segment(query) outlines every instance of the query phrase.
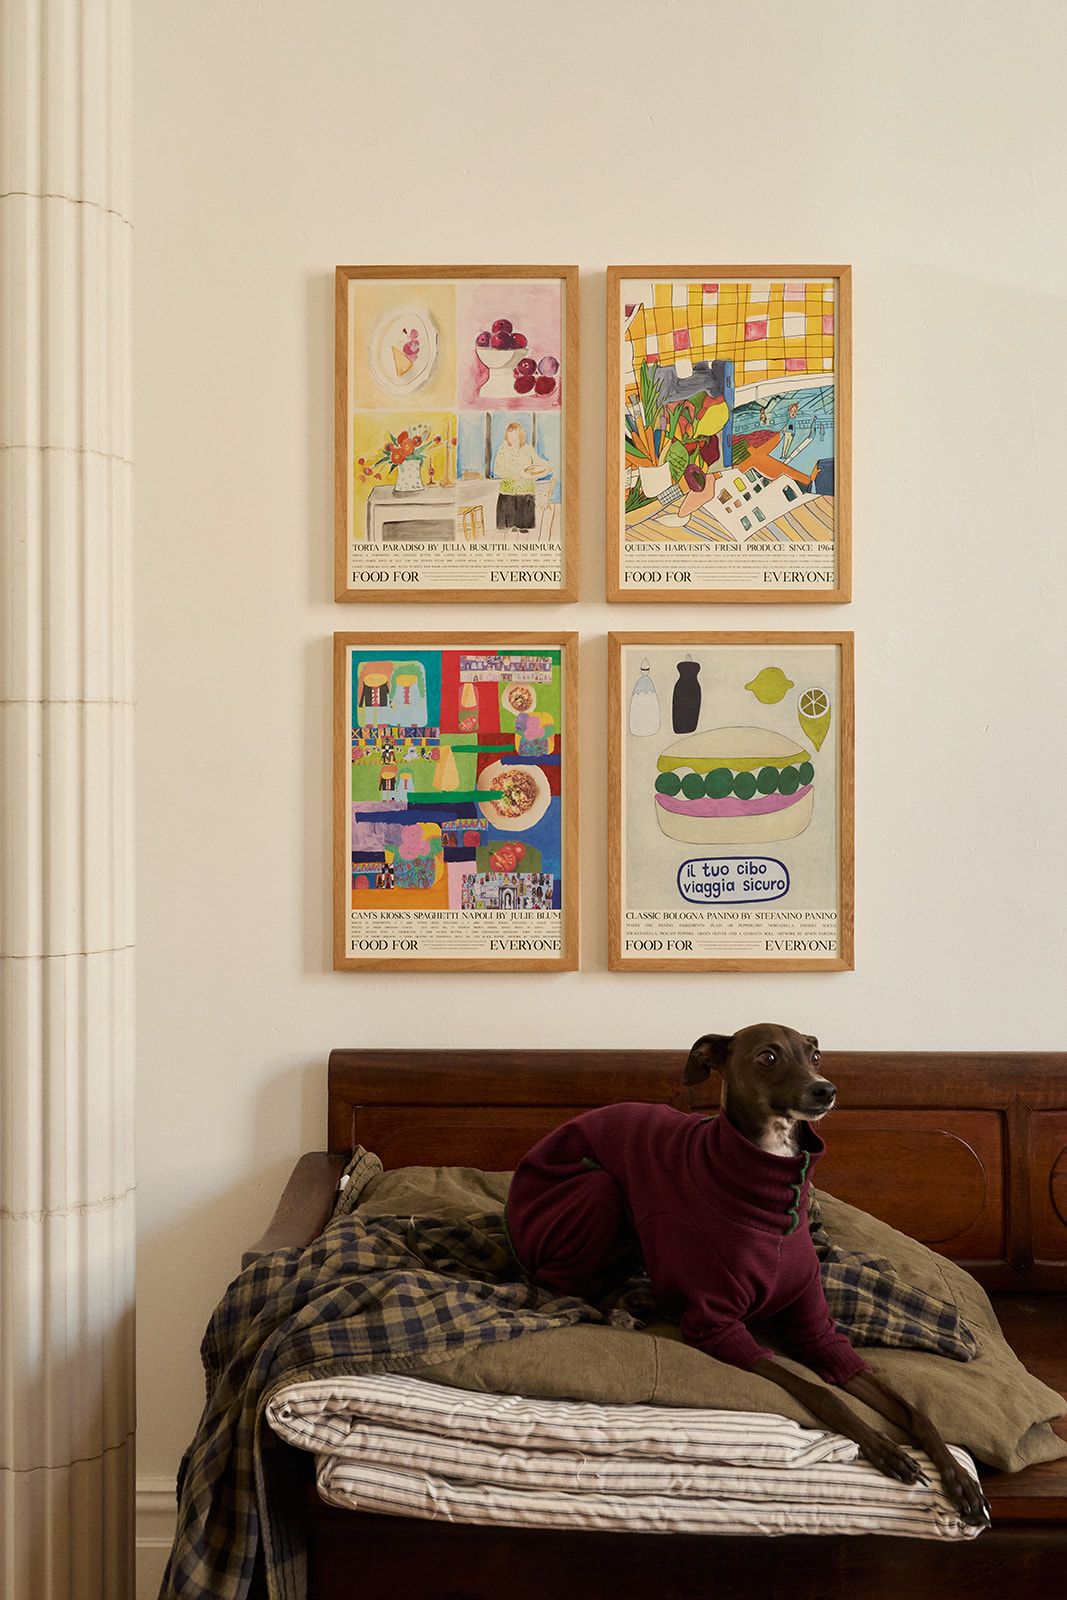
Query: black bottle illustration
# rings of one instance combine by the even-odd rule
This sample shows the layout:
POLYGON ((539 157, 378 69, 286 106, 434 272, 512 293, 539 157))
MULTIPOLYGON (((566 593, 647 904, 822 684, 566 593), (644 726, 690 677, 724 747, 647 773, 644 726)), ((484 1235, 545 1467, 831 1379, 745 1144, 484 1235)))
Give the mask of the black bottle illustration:
POLYGON ((672 720, 675 733, 681 734, 694 731, 699 719, 701 700, 701 689, 698 679, 700 666, 688 655, 684 661, 677 663, 678 679, 674 687, 672 703, 672 720))

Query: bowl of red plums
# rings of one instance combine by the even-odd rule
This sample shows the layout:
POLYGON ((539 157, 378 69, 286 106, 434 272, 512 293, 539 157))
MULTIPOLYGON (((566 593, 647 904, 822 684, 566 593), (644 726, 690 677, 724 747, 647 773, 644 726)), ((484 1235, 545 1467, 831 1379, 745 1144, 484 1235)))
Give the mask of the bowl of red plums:
POLYGON ((510 319, 502 318, 493 322, 491 328, 480 332, 475 339, 475 348, 482 363, 494 373, 507 371, 510 375, 514 393, 534 397, 547 397, 555 393, 558 384, 559 360, 551 355, 538 356, 531 352, 526 334, 515 329, 510 319))

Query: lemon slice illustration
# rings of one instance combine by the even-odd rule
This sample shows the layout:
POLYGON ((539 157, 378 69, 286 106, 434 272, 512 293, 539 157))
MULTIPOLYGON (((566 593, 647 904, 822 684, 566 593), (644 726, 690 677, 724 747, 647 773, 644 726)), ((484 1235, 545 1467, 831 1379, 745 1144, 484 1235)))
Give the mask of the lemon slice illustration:
POLYGON ((802 691, 798 700, 798 720, 804 732, 813 742, 817 751, 820 749, 830 725, 831 713, 829 698, 821 688, 813 687, 802 691))

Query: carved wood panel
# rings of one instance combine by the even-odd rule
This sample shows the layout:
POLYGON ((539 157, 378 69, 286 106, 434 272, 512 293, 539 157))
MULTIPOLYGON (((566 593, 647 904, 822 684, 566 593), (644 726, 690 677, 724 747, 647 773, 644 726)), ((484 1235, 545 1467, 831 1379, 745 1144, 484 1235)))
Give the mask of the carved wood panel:
POLYGON ((373 1106, 358 1107, 354 1117, 355 1140, 378 1155, 388 1169, 408 1165, 460 1165, 492 1170, 511 1170, 530 1147, 545 1134, 589 1107, 579 1106, 522 1107, 430 1106, 424 1108, 373 1106))
POLYGON ((1067 1112, 1034 1113, 1031 1125, 1031 1157, 1030 1176, 1034 1255, 1038 1261, 1067 1261, 1067 1112))
MULTIPOLYGON (((816 1170, 816 1185, 858 1206, 954 1259, 999 1259, 1004 1250, 1002 1122, 997 1112, 910 1111, 904 1114, 882 1111, 836 1112, 824 1125, 829 1150, 816 1170), (938 1183, 931 1187, 930 1174, 937 1172, 938 1183)), ((411 1107, 363 1106, 355 1113, 355 1139, 379 1155, 387 1167, 422 1164, 475 1166, 496 1170, 511 1169, 530 1146, 551 1129, 581 1111, 584 1107, 411 1107)))
POLYGON ((822 1126, 829 1147, 815 1174, 816 1185, 872 1214, 953 1259, 997 1260, 1004 1252, 1004 1161, 1002 1117, 995 1111, 910 1110, 905 1114, 876 1110, 848 1112, 835 1112, 822 1126))
MULTIPOLYGON (((823 1067, 838 1085, 842 1107, 823 1125, 830 1151, 816 1173, 818 1184, 966 1264, 986 1288, 1067 1289, 1067 1053, 827 1052, 823 1067)), ((378 1151, 389 1164, 461 1164, 493 1170, 512 1168, 525 1150, 553 1126, 588 1107, 628 1099, 687 1106, 681 1083, 684 1050, 335 1050, 330 1057, 329 1148, 342 1151, 356 1141, 378 1151)), ((717 1088, 711 1080, 701 1090, 714 1105, 717 1088)))

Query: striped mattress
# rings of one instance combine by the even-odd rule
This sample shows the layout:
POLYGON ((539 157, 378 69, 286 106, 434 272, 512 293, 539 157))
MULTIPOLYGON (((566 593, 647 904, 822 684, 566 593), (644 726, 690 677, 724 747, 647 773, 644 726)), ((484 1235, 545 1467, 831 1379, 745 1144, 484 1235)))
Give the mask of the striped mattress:
MULTIPOLYGON (((930 1483, 903 1486, 864 1462, 851 1440, 771 1414, 639 1405, 616 1406, 471 1392, 394 1374, 325 1379, 291 1384, 276 1392, 265 1409, 268 1424, 285 1442, 315 1454, 318 1492, 327 1503, 364 1512, 506 1526, 724 1535, 875 1534, 936 1539, 970 1539, 980 1530, 963 1523, 941 1492, 933 1466, 916 1450, 930 1483)), ((954 1447, 956 1458, 973 1474, 975 1466, 966 1452, 954 1447)))

